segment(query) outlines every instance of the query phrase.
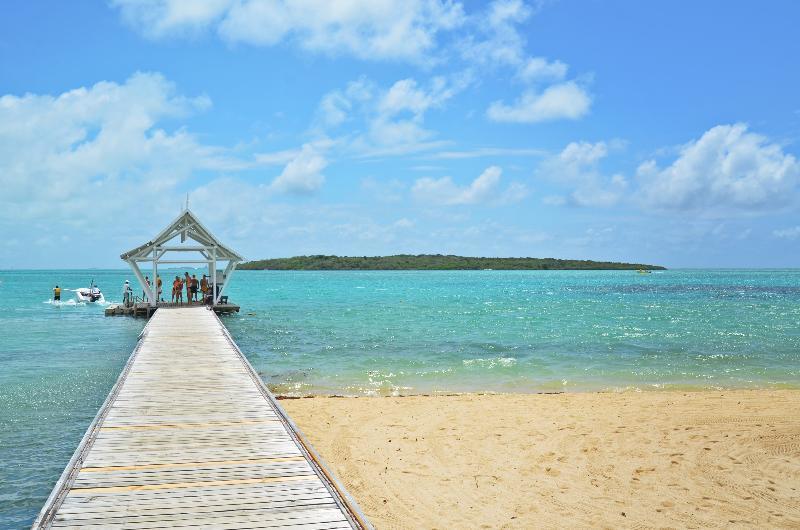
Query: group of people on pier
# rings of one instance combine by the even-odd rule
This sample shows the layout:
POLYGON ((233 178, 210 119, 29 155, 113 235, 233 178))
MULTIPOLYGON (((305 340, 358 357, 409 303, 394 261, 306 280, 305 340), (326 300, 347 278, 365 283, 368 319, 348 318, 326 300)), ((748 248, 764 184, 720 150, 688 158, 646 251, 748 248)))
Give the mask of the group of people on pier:
POLYGON ((194 274, 190 276, 187 271, 183 278, 176 276, 173 282, 172 295, 172 303, 183 303, 183 291, 186 290, 186 301, 189 302, 199 301, 198 296, 202 296, 202 300, 205 301, 207 296, 211 296, 211 285, 205 273, 199 281, 194 274))
MULTIPOLYGON (((211 303, 211 298, 213 295, 212 285, 207 275, 203 274, 201 279, 197 279, 196 275, 190 275, 187 271, 183 277, 176 275, 172 285, 172 292, 171 303, 184 303, 184 298, 183 294, 185 289, 187 303, 196 302, 211 303)), ((127 279, 123 288, 123 303, 129 303, 134 301, 133 291, 127 279)), ((162 295, 163 291, 163 283, 159 274, 156 278, 157 294, 157 300, 163 302, 165 301, 162 295)), ((145 276, 145 281, 149 287, 153 287, 149 276, 145 276)), ((146 299, 146 293, 143 292, 142 299, 146 299)))

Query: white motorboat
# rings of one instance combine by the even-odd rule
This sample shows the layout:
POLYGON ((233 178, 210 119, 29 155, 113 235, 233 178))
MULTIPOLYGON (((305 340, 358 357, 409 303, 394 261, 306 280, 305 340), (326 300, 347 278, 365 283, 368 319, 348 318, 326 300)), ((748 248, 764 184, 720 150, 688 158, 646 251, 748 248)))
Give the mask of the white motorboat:
POLYGON ((99 288, 92 281, 89 288, 80 288, 75 290, 76 296, 78 302, 93 303, 106 303, 103 295, 99 288))

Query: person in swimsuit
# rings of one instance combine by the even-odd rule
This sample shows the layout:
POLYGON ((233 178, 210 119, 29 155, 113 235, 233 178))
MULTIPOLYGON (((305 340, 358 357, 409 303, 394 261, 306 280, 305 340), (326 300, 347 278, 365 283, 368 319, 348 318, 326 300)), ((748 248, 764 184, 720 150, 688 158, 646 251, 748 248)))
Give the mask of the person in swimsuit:
POLYGON ((179 301, 182 297, 181 281, 178 275, 173 282, 172 297, 172 302, 174 303, 179 301))
POLYGON ((198 299, 198 295, 199 283, 196 277, 196 275, 192 275, 191 281, 190 286, 191 284, 191 297, 192 301, 197 301, 198 299))
POLYGON ((186 296, 187 302, 191 302, 191 280, 190 276, 188 272, 185 272, 185 276, 183 280, 183 284, 185 288, 186 292, 186 296))

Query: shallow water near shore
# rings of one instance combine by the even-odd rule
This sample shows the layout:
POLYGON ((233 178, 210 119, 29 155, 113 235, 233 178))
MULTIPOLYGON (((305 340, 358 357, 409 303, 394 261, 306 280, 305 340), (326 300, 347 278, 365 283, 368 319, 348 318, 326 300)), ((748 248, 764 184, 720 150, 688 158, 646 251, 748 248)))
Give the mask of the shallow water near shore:
MULTIPOLYGON (((514 392, 731 388, 792 388, 800 386, 800 270, 681 270, 638 274, 633 271, 373 271, 300 272, 237 271, 226 294, 243 308, 240 314, 222 318, 243 351, 273 392, 292 395, 324 394, 373 395, 474 391, 514 392)), ((65 290, 60 305, 49 301, 55 283, 67 289, 86 287, 93 278, 110 302, 120 300, 124 279, 134 280, 130 271, 0 271, 0 527, 24 527, 32 521, 130 354, 145 322, 127 317, 105 318, 102 306, 74 303, 74 293, 65 290)))

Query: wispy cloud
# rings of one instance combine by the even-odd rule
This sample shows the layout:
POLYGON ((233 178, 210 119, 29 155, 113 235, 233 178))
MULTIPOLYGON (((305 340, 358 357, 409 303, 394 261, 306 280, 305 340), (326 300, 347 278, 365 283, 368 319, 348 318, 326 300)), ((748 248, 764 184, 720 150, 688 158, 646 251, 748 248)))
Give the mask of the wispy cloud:
POLYGON ((605 175, 600 169, 600 162, 607 157, 610 149, 619 145, 619 142, 614 142, 610 145, 605 142, 571 142, 559 153, 546 159, 537 170, 537 175, 563 186, 572 188, 567 196, 554 195, 543 198, 544 204, 554 206, 568 204, 589 207, 609 207, 618 203, 627 189, 629 183, 621 174, 605 175))
POLYGON ((256 153, 254 156, 255 161, 259 164, 266 165, 283 165, 288 163, 297 157, 301 153, 301 149, 289 149, 266 153, 256 153))
POLYGON ((515 182, 510 184, 504 191, 500 189, 502 170, 496 166, 490 166, 469 184, 465 186, 459 186, 448 176, 437 179, 427 177, 416 180, 412 188, 412 193, 418 201, 451 206, 456 205, 485 204, 492 203, 496 204, 516 202, 525 198, 529 193, 527 188, 524 184, 515 182))
POLYGON ((398 0, 333 2, 325 0, 279 0, 267 2, 259 0, 212 0, 196 2, 179 0, 112 0, 112 5, 118 8, 127 22, 149 38, 162 39, 213 31, 227 42, 266 47, 289 41, 310 52, 332 55, 346 54, 367 60, 399 60, 423 62, 436 50, 438 34, 452 30, 462 25, 465 19, 462 5, 457 2, 434 0, 398 0))
POLYGON ((532 148, 511 148, 489 147, 482 147, 468 150, 459 150, 443 151, 422 155, 422 158, 431 159, 461 159, 491 157, 500 157, 504 156, 517 157, 539 157, 548 155, 547 150, 532 148))
POLYGON ((775 230, 773 232, 773 236, 782 239, 792 240, 800 238, 800 225, 797 226, 775 230))
POLYGON ((372 157, 395 156, 440 148, 450 145, 450 141, 438 139, 436 132, 425 127, 425 116, 430 110, 442 108, 453 96, 465 88, 470 81, 459 75, 448 78, 438 76, 431 79, 425 86, 410 78, 398 80, 385 89, 364 77, 351 82, 342 90, 336 90, 323 96, 318 109, 316 131, 325 135, 341 134, 339 126, 347 122, 347 132, 339 137, 342 149, 357 157, 372 157))

